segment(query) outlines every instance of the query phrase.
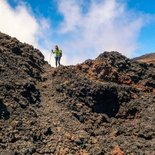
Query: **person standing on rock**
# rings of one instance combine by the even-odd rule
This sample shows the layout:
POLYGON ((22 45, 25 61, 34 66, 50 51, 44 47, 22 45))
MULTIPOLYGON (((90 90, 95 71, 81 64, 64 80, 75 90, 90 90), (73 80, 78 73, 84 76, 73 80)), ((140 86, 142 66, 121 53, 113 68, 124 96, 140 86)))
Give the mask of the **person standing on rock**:
POLYGON ((58 45, 56 45, 55 48, 54 52, 52 49, 52 53, 55 54, 55 64, 57 68, 58 64, 60 66, 61 65, 60 62, 62 55, 62 50, 59 49, 58 45))

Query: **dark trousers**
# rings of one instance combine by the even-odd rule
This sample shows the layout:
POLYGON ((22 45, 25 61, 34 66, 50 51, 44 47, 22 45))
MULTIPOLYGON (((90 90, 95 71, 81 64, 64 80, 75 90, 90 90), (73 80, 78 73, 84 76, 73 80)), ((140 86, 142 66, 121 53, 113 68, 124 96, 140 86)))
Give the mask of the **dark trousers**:
POLYGON ((59 64, 60 67, 60 64, 61 56, 57 56, 59 57, 55 57, 56 68, 59 64))

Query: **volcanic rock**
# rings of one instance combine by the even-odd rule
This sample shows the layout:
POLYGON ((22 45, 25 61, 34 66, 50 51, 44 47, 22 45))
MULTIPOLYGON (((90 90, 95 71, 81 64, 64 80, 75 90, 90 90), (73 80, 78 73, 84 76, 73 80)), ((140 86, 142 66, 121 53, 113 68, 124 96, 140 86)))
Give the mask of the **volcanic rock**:
POLYGON ((0 154, 17 154, 21 155, 44 154, 48 155, 55 154, 65 155, 69 154, 86 155, 93 155, 128 154, 139 154, 150 155, 155 153, 155 102, 155 65, 134 61, 127 58, 121 54, 115 51, 109 52, 104 52, 98 56, 95 60, 87 60, 80 64, 73 66, 61 66, 57 68, 50 67, 44 58, 40 51, 27 44, 19 42, 16 38, 11 38, 10 36, 0 33, 0 111, 0 154))
POLYGON ((151 63, 155 64, 155 53, 149 53, 151 54, 146 54, 139 57, 134 58, 133 60, 136 61, 144 63, 151 63))

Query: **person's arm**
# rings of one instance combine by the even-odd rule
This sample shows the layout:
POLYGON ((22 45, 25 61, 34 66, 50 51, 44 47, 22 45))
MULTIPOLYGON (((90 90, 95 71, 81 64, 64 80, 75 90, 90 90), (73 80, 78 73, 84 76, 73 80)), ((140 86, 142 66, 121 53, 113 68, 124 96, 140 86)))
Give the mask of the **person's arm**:
POLYGON ((60 50, 60 56, 62 56, 62 50, 60 50))

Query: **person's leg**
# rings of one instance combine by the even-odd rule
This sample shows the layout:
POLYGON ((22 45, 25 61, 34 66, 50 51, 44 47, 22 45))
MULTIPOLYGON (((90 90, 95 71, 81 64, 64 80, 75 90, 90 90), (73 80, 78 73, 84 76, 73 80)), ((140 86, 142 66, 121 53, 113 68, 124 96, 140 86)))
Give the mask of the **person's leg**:
POLYGON ((59 57, 55 57, 55 64, 57 68, 58 58, 59 57))
POLYGON ((59 67, 61 65, 60 62, 61 57, 59 55, 58 59, 58 61, 59 67))

